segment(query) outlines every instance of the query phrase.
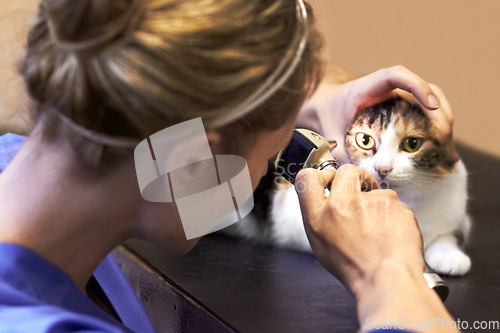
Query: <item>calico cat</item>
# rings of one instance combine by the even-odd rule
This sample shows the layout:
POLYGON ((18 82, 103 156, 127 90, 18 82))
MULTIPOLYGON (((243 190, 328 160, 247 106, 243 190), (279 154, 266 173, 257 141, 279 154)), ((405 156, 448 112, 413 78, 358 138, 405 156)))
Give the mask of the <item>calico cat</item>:
MULTIPOLYGON (((419 106, 411 104, 401 99, 396 99, 359 111, 344 136, 347 161, 338 161, 354 164, 372 173, 382 188, 390 188, 397 192, 402 201, 406 203, 416 216, 424 239, 424 256, 429 266, 438 273, 446 275, 464 275, 469 271, 471 264, 469 257, 460 249, 467 238, 471 223, 466 210, 467 196, 467 172, 461 160, 456 161, 448 150, 442 147, 435 136, 431 123, 419 106)), ((279 184, 272 196, 269 221, 265 227, 257 221, 249 221, 234 225, 239 235, 284 247, 305 251, 310 249, 304 230, 297 196, 293 187, 289 185, 279 184)))

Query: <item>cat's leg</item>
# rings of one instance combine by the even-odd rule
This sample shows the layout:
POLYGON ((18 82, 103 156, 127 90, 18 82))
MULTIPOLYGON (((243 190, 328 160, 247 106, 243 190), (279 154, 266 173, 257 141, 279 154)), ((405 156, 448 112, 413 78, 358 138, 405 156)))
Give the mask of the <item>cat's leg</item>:
POLYGON ((427 264, 437 273, 445 275, 456 276, 465 275, 470 270, 471 264, 471 260, 462 250, 459 245, 459 240, 455 234, 451 233, 438 236, 425 250, 424 255, 427 264))

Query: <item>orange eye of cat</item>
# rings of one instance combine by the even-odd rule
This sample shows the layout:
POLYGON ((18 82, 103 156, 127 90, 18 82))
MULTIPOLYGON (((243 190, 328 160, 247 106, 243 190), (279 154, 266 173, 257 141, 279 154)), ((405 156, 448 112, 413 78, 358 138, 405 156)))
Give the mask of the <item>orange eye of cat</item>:
POLYGON ((355 138, 356 142, 357 145, 361 148, 365 150, 372 150, 375 144, 374 140, 370 135, 363 133, 358 133, 355 138))

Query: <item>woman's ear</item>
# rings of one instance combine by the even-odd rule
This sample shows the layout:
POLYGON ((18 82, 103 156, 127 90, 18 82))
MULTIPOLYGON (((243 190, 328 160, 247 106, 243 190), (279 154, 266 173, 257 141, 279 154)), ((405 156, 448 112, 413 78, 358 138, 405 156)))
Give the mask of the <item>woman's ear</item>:
POLYGON ((206 134, 208 141, 209 144, 213 155, 221 155, 225 153, 223 148, 221 135, 218 132, 214 131, 207 131, 206 134))

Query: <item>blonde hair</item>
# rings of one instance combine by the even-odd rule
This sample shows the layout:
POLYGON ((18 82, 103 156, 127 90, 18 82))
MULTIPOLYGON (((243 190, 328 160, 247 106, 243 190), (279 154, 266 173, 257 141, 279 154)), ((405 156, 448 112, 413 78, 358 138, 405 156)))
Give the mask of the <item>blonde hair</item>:
POLYGON ((296 16, 296 0, 196 0, 42 0, 37 21, 29 34, 27 50, 21 69, 28 91, 37 104, 37 115, 44 118, 44 137, 51 138, 66 132, 76 149, 84 150, 89 155, 98 155, 97 164, 114 149, 105 145, 92 143, 92 132, 114 137, 125 137, 140 140, 161 129, 195 117, 202 117, 206 127, 210 129, 212 120, 222 117, 230 105, 234 107, 259 88, 288 54, 298 31, 307 32, 307 43, 300 62, 291 76, 279 90, 254 110, 229 124, 217 129, 231 146, 240 146, 242 141, 234 139, 260 131, 276 129, 296 113, 306 97, 315 89, 322 75, 320 55, 323 40, 314 27, 311 9, 307 6, 309 18, 303 23, 296 16), (88 131, 88 135, 69 130, 68 121, 88 131), (297 25, 305 25, 304 29, 297 29, 297 25))

